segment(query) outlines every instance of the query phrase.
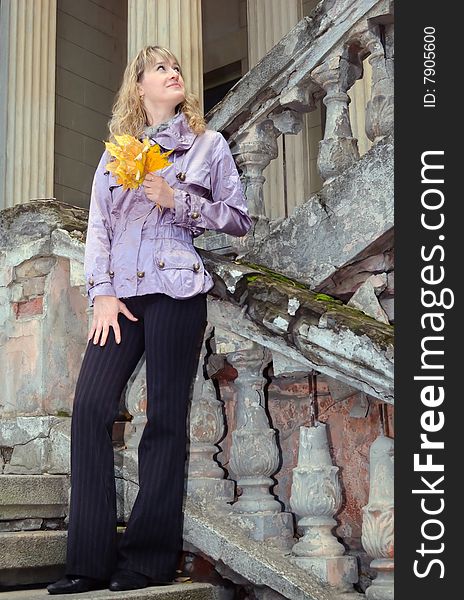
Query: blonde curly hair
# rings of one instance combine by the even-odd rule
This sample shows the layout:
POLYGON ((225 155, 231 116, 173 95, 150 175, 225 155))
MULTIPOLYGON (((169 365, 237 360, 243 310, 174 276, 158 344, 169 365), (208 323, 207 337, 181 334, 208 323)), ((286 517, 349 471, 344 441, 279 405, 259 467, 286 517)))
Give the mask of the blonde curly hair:
MULTIPOLYGON (((174 54, 167 47, 155 46, 144 46, 126 67, 121 85, 115 99, 112 109, 112 116, 108 124, 110 136, 110 141, 115 142, 115 135, 128 134, 138 138, 143 137, 143 131, 148 122, 148 117, 142 101, 137 90, 137 85, 146 69, 153 67, 158 60, 168 60, 175 61, 179 66, 182 75, 182 67, 174 54)), ((185 114, 189 126, 198 136, 206 130, 206 122, 202 113, 197 96, 192 93, 186 91, 184 100, 176 108, 176 113, 179 109, 185 114)))

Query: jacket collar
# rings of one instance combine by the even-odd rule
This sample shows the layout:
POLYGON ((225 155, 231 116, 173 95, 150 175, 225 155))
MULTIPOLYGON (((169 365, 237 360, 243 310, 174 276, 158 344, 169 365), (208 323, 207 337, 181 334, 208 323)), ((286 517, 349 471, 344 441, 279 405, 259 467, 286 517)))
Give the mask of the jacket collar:
POLYGON ((153 144, 155 142, 167 150, 186 150, 190 148, 197 136, 190 128, 185 114, 180 110, 174 118, 170 120, 168 127, 151 135, 150 138, 153 144))

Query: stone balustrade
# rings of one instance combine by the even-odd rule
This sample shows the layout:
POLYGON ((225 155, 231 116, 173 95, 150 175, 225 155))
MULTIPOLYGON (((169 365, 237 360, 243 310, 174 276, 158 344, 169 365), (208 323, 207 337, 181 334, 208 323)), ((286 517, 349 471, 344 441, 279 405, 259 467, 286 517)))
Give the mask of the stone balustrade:
MULTIPOLYGON (((213 310, 202 349, 191 402, 189 430, 190 444, 187 493, 191 501, 207 515, 214 514, 233 531, 240 531, 252 541, 259 542, 296 567, 296 573, 301 572, 329 587, 334 595, 360 590, 358 559, 366 570, 378 571, 378 576, 367 590, 367 597, 376 600, 393 600, 393 547, 392 528, 385 530, 385 517, 392 515, 392 472, 393 440, 384 436, 376 439, 378 424, 377 411, 368 407, 378 402, 353 388, 345 385, 346 393, 340 400, 340 385, 330 377, 323 377, 319 390, 327 390, 317 412, 328 405, 337 405, 331 418, 311 424, 314 396, 309 394, 304 405, 291 404, 291 416, 284 416, 277 400, 270 408, 270 393, 265 392, 271 371, 275 394, 285 389, 285 380, 290 377, 301 384, 308 375, 304 365, 287 358, 283 367, 281 354, 277 351, 275 369, 284 368, 285 378, 273 373, 273 354, 270 349, 225 327, 226 320, 216 324, 217 313, 213 310), (347 420, 366 420, 358 431, 365 455, 360 470, 350 452, 343 454, 350 426, 340 423, 334 414, 348 405, 350 409, 347 420), (221 366, 220 372, 235 371, 234 382, 219 379, 217 370, 214 378, 204 378, 209 363, 221 366), (288 427, 295 431, 294 443, 284 448, 281 439, 288 434, 288 427), (357 528, 365 552, 351 537, 342 534, 357 528), (345 482, 336 461, 339 455, 344 472, 352 471, 345 482), (358 502, 358 516, 354 519, 348 516, 358 502), (292 422, 279 429, 279 424, 289 417, 292 422), (343 499, 346 504, 340 521, 336 518, 341 511, 343 499)), ((119 451, 122 462, 131 462, 133 471, 125 474, 128 486, 135 477, 136 463, 126 455, 135 453, 133 438, 136 434, 131 423, 126 423, 125 449, 119 451)), ((187 544, 188 549, 209 554, 211 541, 196 537, 187 544)), ((226 571, 228 577, 239 582, 244 575, 231 560, 226 571)), ((273 593, 281 593, 277 587, 270 586, 273 593)), ((209 526, 214 530, 214 516, 209 526)), ((120 507, 122 516, 128 513, 120 507)), ((128 389, 127 398, 134 394, 128 389)))

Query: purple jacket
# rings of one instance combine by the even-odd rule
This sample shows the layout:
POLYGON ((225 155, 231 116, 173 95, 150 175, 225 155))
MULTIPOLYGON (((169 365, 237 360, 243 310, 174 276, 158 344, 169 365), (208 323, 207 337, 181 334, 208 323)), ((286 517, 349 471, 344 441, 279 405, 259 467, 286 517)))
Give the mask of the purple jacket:
POLYGON ((236 236, 245 236, 252 224, 237 169, 227 142, 220 132, 209 130, 199 136, 192 132, 183 113, 179 112, 168 127, 154 135, 154 141, 165 149, 175 149, 168 158, 172 164, 155 173, 163 177, 174 190, 175 208, 163 208, 161 212, 146 196, 143 188, 124 190, 104 167, 112 158, 105 149, 97 167, 92 186, 84 263, 89 306, 93 307, 95 295, 111 295, 120 298, 159 292, 178 298, 186 298, 210 290, 214 284, 193 244, 193 239, 208 229, 236 236), (175 177, 181 171, 186 173, 184 182, 175 177))

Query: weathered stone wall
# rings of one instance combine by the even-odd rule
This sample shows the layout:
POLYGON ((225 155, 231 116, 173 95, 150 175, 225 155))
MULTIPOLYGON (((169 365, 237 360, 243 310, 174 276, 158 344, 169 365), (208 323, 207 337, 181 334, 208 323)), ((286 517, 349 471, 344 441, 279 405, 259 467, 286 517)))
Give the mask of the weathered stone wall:
POLYGON ((2 277, 0 283, 0 380, 2 384, 0 395, 0 441, 2 474, 14 474, 69 473, 69 431, 74 389, 86 343, 88 316, 82 265, 87 211, 51 201, 41 201, 6 209, 0 213, 0 261, 2 277))

